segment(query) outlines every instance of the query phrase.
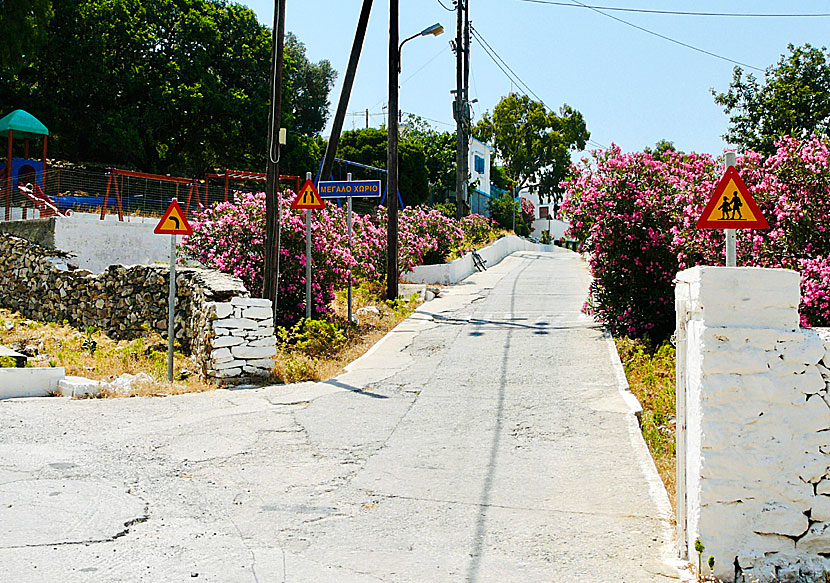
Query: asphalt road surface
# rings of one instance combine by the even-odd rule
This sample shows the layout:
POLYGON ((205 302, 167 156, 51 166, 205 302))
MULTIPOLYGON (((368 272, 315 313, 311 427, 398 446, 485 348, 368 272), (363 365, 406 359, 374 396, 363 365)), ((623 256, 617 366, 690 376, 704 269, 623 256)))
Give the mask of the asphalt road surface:
POLYGON ((156 398, 77 400, 49 398, 0 401, 0 580, 4 582, 175 582, 179 581, 299 583, 566 582, 595 583, 668 581, 674 571, 664 563, 672 551, 670 507, 638 432, 634 415, 620 387, 620 371, 602 331, 580 312, 590 282, 584 262, 576 253, 560 250, 550 253, 519 252, 428 302, 339 378, 326 382, 156 398))

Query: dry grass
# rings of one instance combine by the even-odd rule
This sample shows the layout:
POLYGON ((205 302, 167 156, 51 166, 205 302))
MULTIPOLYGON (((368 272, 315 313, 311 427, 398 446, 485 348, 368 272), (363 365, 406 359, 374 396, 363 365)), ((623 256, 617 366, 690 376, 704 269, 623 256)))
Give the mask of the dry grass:
POLYGON ((631 390, 642 404, 643 410, 641 422, 642 432, 670 498, 673 508, 675 508, 676 459, 675 454, 675 349, 668 342, 655 349, 646 342, 622 338, 615 341, 624 367, 631 390))
POLYGON ((158 334, 148 333, 145 337, 130 341, 114 341, 99 331, 82 332, 66 324, 36 322, 23 318, 20 314, 0 309, 0 343, 20 352, 32 354, 28 362, 29 366, 50 366, 65 367, 67 375, 76 375, 95 380, 111 380, 121 375, 143 372, 153 377, 153 381, 134 388, 130 395, 140 396, 163 395, 212 390, 217 387, 197 377, 197 368, 190 358, 179 352, 174 353, 174 383, 167 382, 167 342, 158 334), (97 344, 94 350, 85 350, 82 343, 87 336, 97 344))
POLYGON ((384 291, 381 285, 376 283, 367 283, 355 288, 353 296, 353 308, 354 312, 363 307, 375 306, 378 310, 380 315, 365 314, 358 317, 358 324, 349 325, 347 321, 347 302, 345 290, 337 293, 333 306, 332 321, 342 332, 346 339, 332 350, 299 350, 284 345, 277 348, 275 375, 281 382, 289 383, 311 380, 327 380, 343 372, 345 366, 365 353, 388 332, 404 319, 414 312, 419 302, 401 300, 390 302, 380 299, 383 295, 384 291))
MULTIPOLYGON (((128 395, 104 391, 103 396, 156 396, 213 390, 218 387, 199 378, 196 365, 180 351, 174 354, 174 383, 167 382, 167 343, 160 335, 148 332, 145 337, 130 341, 114 341, 99 331, 83 332, 64 324, 34 322, 8 310, 0 310, 0 343, 18 351, 34 355, 29 361, 29 366, 56 366, 65 368, 67 375, 76 375, 95 380, 111 380, 123 374, 147 373, 154 379, 150 382, 135 384, 128 395), (88 336, 98 344, 93 351, 85 350, 83 343, 88 336)), ((354 288, 353 307, 355 312, 362 307, 375 306, 379 315, 367 314, 359 316, 359 324, 347 324, 346 290, 337 293, 330 321, 343 338, 334 345, 318 345, 311 349, 300 350, 288 345, 279 347, 274 375, 262 382, 294 382, 329 379, 343 372, 345 366, 365 353, 390 330, 413 312, 419 302, 400 300, 389 302, 381 299, 385 290, 380 284, 370 283, 354 288)), ((9 366, 14 363, 0 363, 9 366)))

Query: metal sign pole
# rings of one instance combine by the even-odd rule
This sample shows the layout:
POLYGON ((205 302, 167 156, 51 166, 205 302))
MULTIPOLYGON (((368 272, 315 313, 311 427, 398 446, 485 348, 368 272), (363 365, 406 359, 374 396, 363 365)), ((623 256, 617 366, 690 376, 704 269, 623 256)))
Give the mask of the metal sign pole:
MULTIPOLYGON (((726 267, 736 267, 736 229, 725 229, 726 247, 726 267)), ((725 164, 727 169, 731 166, 735 166, 736 160, 736 155, 734 151, 727 151, 725 154, 725 164)))
MULTIPOLYGON (((351 323, 353 318, 352 273, 351 267, 349 267, 348 274, 348 283, 347 306, 348 322, 351 323)), ((347 227, 349 251, 352 252, 352 198, 350 195, 347 199, 347 227)), ((347 182, 352 182, 352 173, 347 173, 347 182)))
MULTIPOLYGON (((306 209, 306 318, 311 319, 312 285, 311 286, 312 270, 311 241, 311 209, 306 209)), ((306 176, 308 181, 312 179, 312 173, 308 172, 306 176)))
POLYGON ((171 235, 170 256, 170 275, 168 305, 168 381, 173 382, 173 363, 174 341, 174 325, 176 285, 176 235, 171 235))

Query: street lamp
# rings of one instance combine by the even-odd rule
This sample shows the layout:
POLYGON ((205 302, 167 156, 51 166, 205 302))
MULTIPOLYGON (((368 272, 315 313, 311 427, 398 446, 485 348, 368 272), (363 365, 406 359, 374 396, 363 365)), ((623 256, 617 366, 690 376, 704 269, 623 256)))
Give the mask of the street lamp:
POLYGON ((400 74, 401 68, 401 53, 403 45, 407 42, 418 37, 431 35, 436 36, 443 34, 444 30, 443 26, 439 23, 436 23, 418 33, 415 34, 403 40, 400 44, 398 50, 398 71, 400 74))
POLYGON ((399 45, 399 0, 390 0, 389 47, 389 76, 388 99, 389 106, 388 117, 387 180, 388 219, 387 228, 387 299, 392 300, 398 297, 398 180, 399 176, 398 159, 398 75, 401 69, 401 51, 404 44, 417 37, 430 35, 437 36, 443 33, 443 27, 437 23, 405 39, 399 45))

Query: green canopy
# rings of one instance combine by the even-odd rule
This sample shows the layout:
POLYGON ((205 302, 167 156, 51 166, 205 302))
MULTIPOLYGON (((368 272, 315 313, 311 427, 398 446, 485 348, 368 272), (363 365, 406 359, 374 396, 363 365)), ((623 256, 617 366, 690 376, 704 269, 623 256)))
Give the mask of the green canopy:
POLYGON ((7 134, 8 130, 13 130, 13 137, 30 138, 35 138, 39 136, 48 136, 49 132, 45 125, 26 111, 18 109, 0 119, 0 135, 7 134))

